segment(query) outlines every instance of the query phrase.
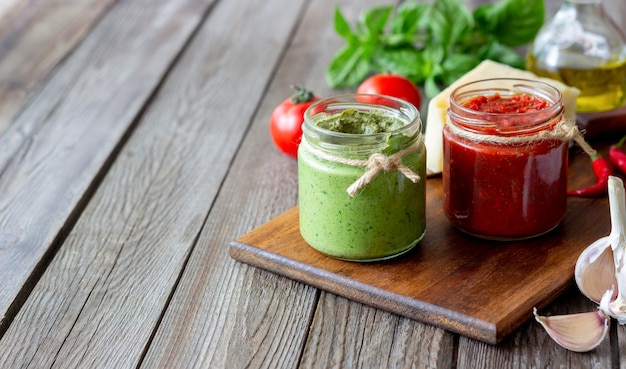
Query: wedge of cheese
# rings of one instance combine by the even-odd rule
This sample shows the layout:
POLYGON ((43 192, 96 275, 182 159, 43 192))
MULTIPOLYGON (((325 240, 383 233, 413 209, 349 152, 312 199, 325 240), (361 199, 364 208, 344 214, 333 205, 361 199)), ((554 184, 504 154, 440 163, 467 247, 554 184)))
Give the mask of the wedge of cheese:
POLYGON ((568 86, 559 81, 547 78, 539 77, 528 71, 521 70, 499 63, 490 60, 486 60, 449 86, 430 101, 428 106, 425 136, 425 143, 427 150, 427 174, 439 174, 442 170, 442 164, 443 154, 442 150, 443 142, 442 134, 449 105, 449 99, 451 92, 459 86, 467 83, 479 80, 493 78, 521 78, 541 81, 549 84, 559 89, 562 95, 562 102, 564 106, 564 117, 569 120, 575 120, 576 99, 580 92, 577 88, 568 86))

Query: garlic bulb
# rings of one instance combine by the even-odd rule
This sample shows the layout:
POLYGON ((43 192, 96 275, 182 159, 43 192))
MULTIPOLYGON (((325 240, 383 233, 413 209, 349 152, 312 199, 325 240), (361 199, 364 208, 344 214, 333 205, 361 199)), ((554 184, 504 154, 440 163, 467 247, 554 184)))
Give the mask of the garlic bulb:
POLYGON ((611 231, 609 235, 598 240, 582 252, 577 261, 575 269, 575 279, 578 287, 583 294, 593 301, 599 304, 599 310, 594 312, 546 317, 538 315, 534 310, 536 320, 544 327, 549 335, 560 345, 573 351, 583 352, 592 350, 602 342, 608 331, 611 317, 617 319, 620 324, 626 324, 626 193, 622 180, 614 176, 609 176, 608 188, 611 222, 611 231))

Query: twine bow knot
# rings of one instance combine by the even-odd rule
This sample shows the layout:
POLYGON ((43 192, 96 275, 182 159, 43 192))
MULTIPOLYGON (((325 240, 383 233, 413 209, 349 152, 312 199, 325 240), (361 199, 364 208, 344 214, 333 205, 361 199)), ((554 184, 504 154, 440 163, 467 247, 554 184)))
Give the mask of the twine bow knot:
POLYGON ((350 159, 331 155, 312 147, 303 136, 301 143, 309 152, 322 159, 333 162, 366 168, 364 174, 347 188, 347 193, 352 197, 382 172, 388 172, 399 171, 411 181, 414 183, 420 182, 421 177, 409 168, 402 162, 402 158, 406 155, 418 149, 421 143, 421 138, 407 148, 388 156, 381 153, 374 153, 369 156, 367 160, 362 160, 350 159))
POLYGON ((348 194, 352 197, 361 189, 379 175, 381 171, 388 172, 398 171, 405 175, 410 180, 414 183, 416 183, 421 179, 419 175, 402 163, 402 158, 407 152, 404 150, 389 156, 387 156, 381 153, 374 153, 366 160, 362 166, 366 168, 365 173, 352 184, 347 190, 348 194))

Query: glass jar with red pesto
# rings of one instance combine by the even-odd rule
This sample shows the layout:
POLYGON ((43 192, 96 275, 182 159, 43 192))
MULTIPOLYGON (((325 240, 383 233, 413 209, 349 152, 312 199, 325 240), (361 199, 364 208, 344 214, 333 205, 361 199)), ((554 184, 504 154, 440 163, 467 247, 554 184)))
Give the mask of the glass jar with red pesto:
POLYGON ((444 212, 454 226, 469 234, 483 238, 497 240, 515 240, 531 238, 547 233, 558 225, 564 217, 566 208, 568 140, 559 136, 557 127, 561 123, 563 108, 559 90, 548 84, 530 80, 500 78, 473 82, 459 87, 451 93, 448 120, 443 132, 443 200, 444 212))

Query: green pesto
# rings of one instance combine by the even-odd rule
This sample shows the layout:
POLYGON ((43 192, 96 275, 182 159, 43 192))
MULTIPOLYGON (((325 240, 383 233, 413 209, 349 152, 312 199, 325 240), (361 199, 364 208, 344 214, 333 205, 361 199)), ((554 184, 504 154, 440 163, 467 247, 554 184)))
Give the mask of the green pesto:
POLYGON ((390 132, 398 129, 406 124, 401 120, 387 115, 370 111, 360 111, 352 109, 348 109, 339 114, 334 115, 316 122, 319 127, 332 131, 337 132, 357 134, 372 134, 386 132, 390 132))
MULTIPOLYGON (((298 164, 300 231, 303 238, 312 247, 325 254, 337 258, 355 261, 369 261, 385 259, 399 255, 413 248, 423 236, 426 228, 425 212, 426 182, 425 168, 426 154, 424 145, 420 144, 419 149, 404 156, 402 162, 421 177, 421 181, 414 183, 398 171, 384 172, 377 176, 353 197, 347 193, 346 189, 364 173, 365 168, 323 160, 301 146, 298 155, 298 164)), ((386 155, 390 155, 414 144, 415 139, 399 134, 393 134, 387 141, 387 146, 380 151, 386 155)), ((324 120, 327 126, 355 127, 360 124, 343 122, 335 124, 332 117, 324 120)), ((344 118, 339 115, 335 115, 337 121, 344 118)), ((347 115, 353 118, 357 116, 351 113, 347 115)), ((379 113, 372 116, 380 117, 379 113)))

